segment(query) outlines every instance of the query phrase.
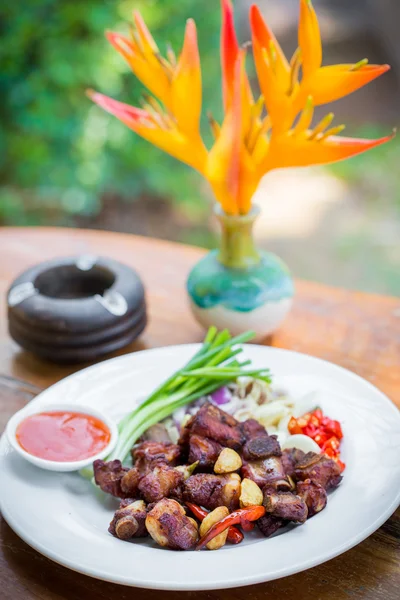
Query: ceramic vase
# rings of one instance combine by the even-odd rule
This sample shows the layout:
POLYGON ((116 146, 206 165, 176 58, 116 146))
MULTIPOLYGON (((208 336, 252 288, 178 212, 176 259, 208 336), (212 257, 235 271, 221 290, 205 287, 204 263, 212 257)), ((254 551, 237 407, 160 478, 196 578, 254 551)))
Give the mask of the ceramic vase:
POLYGON ((213 325, 221 329, 227 328, 234 336, 249 330, 254 330, 258 342, 273 333, 283 321, 291 306, 294 292, 293 280, 287 267, 276 255, 256 248, 253 237, 253 224, 259 213, 259 208, 255 205, 247 215, 233 216, 225 214, 219 206, 214 210, 221 226, 220 248, 210 252, 196 264, 190 273, 187 282, 187 288, 193 313, 197 321, 206 328, 213 325))

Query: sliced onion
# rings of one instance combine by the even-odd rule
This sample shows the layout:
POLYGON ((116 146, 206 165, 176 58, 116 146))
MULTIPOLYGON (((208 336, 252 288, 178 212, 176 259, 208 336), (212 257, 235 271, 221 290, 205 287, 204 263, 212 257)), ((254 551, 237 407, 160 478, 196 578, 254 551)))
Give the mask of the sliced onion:
POLYGON ((211 394, 210 397, 212 401, 213 402, 218 405, 222 405, 226 404, 230 402, 232 398, 232 395, 229 389, 225 386, 223 386, 211 394))

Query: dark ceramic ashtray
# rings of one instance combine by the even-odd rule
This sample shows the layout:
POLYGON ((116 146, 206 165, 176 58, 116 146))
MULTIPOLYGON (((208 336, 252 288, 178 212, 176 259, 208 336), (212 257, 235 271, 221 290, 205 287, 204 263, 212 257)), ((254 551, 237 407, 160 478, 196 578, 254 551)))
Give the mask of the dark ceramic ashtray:
POLYGON ((13 282, 8 292, 8 308, 9 330, 11 337, 25 349, 54 362, 69 363, 93 360, 127 345, 137 338, 146 326, 146 310, 144 290, 142 281, 134 270, 112 259, 90 256, 80 256, 52 260, 42 263, 27 270, 13 282))

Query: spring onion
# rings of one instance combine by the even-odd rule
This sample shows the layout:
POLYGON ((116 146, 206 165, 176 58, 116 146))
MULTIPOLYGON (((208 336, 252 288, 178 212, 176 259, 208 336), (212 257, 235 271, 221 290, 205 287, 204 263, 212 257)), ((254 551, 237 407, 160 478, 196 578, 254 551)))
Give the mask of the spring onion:
MULTIPOLYGON (((208 332, 200 349, 188 362, 153 391, 147 399, 122 419, 118 426, 119 432, 119 438, 116 446, 112 453, 108 456, 107 460, 119 459, 122 463, 128 455, 133 445, 148 428, 171 415, 175 410, 186 405, 195 400, 212 392, 244 375, 251 376, 270 381, 268 369, 243 368, 250 364, 249 360, 240 362, 236 359, 243 349, 237 345, 246 342, 254 337, 254 332, 248 332, 232 338, 228 330, 218 332, 215 327, 211 327, 208 332)), ((80 474, 87 477, 93 474, 92 470, 86 469, 80 474)))

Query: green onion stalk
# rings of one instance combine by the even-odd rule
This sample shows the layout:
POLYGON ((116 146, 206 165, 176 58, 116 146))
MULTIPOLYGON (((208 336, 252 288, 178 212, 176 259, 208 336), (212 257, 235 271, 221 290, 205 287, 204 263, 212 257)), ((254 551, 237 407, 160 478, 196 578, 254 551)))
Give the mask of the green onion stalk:
MULTIPOLYGON (((244 368, 250 365, 250 360, 239 362, 236 357, 244 350, 238 345, 249 341, 254 337, 254 333, 250 331, 232 338, 228 330, 219 332, 215 327, 211 327, 208 331, 201 348, 185 365, 166 380, 146 398, 147 399, 121 420, 118 426, 119 436, 117 444, 106 460, 118 459, 124 462, 134 444, 148 428, 171 415, 175 410, 186 405, 203 396, 210 394, 219 388, 232 382, 241 376, 250 376, 270 382, 269 369, 244 368)), ((93 468, 87 468, 80 471, 81 475, 88 478, 93 477, 93 468)))

